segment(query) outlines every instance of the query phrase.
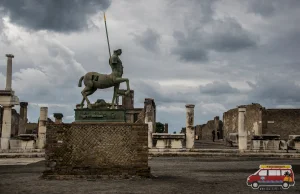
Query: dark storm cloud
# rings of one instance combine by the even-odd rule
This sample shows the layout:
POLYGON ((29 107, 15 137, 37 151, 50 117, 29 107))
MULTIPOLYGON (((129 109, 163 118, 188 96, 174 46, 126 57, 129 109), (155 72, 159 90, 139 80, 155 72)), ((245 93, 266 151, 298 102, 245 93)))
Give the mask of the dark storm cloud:
POLYGON ((177 41, 177 46, 172 50, 172 54, 178 55, 182 60, 189 61, 204 61, 208 60, 209 51, 226 52, 235 52, 249 48, 253 48, 257 45, 258 37, 251 33, 245 30, 237 21, 232 18, 227 18, 223 20, 212 20, 208 26, 212 30, 209 32, 205 31, 204 28, 195 29, 188 31, 186 37, 183 32, 175 31, 173 34, 174 39, 177 41))
POLYGON ((88 17, 98 12, 106 9, 110 6, 111 2, 110 0, 43 0, 0 0, 0 7, 2 7, 5 14, 9 16, 11 22, 32 30, 49 30, 59 32, 69 32, 82 30, 87 27, 88 23, 88 17))
POLYGON ((199 86, 201 94, 205 94, 215 96, 225 94, 230 94, 237 93, 241 92, 237 89, 232 87, 228 82, 223 82, 215 81, 212 83, 210 83, 204 86, 199 86))
POLYGON ((286 1, 278 0, 251 0, 246 2, 246 4, 248 12, 258 14, 262 15, 260 16, 268 17, 272 16, 277 13, 285 10, 290 9, 296 8, 300 6, 300 1, 298 0, 284 0, 286 1))
POLYGON ((261 75, 257 78, 256 83, 248 82, 247 82, 252 89, 252 90, 249 94, 249 98, 255 100, 264 102, 276 105, 280 104, 299 103, 300 103, 300 95, 299 97, 300 90, 300 86, 296 84, 294 80, 290 79, 290 77, 277 74, 278 75, 261 75))
POLYGON ((149 51, 157 51, 159 48, 160 35, 155 31, 152 29, 148 28, 148 29, 141 34, 142 35, 133 34, 135 42, 140 45, 144 48, 149 51))

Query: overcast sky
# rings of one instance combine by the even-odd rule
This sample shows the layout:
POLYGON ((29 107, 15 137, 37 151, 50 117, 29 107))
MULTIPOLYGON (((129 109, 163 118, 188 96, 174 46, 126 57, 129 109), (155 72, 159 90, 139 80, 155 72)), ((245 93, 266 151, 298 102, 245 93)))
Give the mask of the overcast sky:
MULTIPOLYGON (((131 87, 135 92, 135 108, 143 107, 144 98, 154 98, 157 105, 157 120, 164 123, 169 123, 169 132, 178 131, 185 125, 185 104, 195 104, 195 124, 203 124, 217 116, 222 117, 223 112, 242 104, 259 103, 268 108, 292 108, 300 106, 300 0, 145 0, 124 0, 120 1, 98 0, 41 0, 0 0, 0 88, 5 89, 6 63, 5 53, 14 53, 13 66, 13 88, 20 100, 29 102, 28 116, 31 122, 37 122, 40 106, 48 106, 50 118, 54 112, 64 113, 64 122, 72 122, 74 118, 74 107, 83 99, 80 92, 83 88, 77 87, 79 78, 87 72, 92 71, 103 73, 111 73, 108 63, 109 58, 103 19, 103 10, 106 14, 111 50, 120 48, 124 51, 121 57, 124 67, 124 77, 129 78, 131 87)), ((97 91, 89 98, 93 101, 100 98, 111 101, 112 89, 97 91)))

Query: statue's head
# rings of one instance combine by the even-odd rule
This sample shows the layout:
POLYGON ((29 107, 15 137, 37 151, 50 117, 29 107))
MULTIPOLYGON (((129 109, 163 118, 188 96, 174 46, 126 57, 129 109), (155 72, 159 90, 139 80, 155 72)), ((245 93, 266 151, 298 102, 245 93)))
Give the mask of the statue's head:
POLYGON ((118 49, 114 51, 117 55, 121 55, 122 53, 122 49, 118 49))

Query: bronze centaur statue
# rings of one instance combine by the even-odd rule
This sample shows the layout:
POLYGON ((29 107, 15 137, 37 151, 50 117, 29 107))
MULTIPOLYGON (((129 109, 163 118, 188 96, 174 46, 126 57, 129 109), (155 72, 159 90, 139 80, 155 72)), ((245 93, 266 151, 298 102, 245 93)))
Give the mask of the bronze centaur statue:
POLYGON ((123 95, 129 95, 130 93, 129 79, 127 78, 122 78, 123 72, 123 67, 122 62, 119 57, 122 53, 122 49, 117 49, 119 50, 115 50, 112 56, 109 60, 109 64, 110 64, 112 70, 112 74, 102 74, 95 72, 89 72, 80 78, 78 85, 78 87, 82 87, 82 81, 84 82, 85 88, 81 91, 83 98, 81 104, 80 104, 82 109, 84 105, 84 101, 87 101, 87 107, 91 109, 91 104, 87 96, 91 95, 98 89, 104 89, 112 87, 114 87, 114 92, 112 100, 111 108, 114 109, 115 107, 115 101, 117 97, 119 94, 123 95), (127 88, 126 93, 122 94, 119 91, 119 87, 121 82, 126 82, 127 88))

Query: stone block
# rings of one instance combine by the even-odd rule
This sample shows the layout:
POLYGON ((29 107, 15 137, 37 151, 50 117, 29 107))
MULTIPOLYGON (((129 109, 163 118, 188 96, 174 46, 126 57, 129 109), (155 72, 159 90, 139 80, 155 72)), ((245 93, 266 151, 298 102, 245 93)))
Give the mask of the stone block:
POLYGON ((123 109, 105 109, 101 110, 85 109, 75 109, 75 122, 126 122, 126 111, 123 109))
POLYGON ((35 147, 35 141, 33 140, 29 140, 25 141, 25 140, 24 140, 13 139, 9 140, 10 145, 10 149, 24 149, 22 150, 30 149, 34 149, 35 147))

